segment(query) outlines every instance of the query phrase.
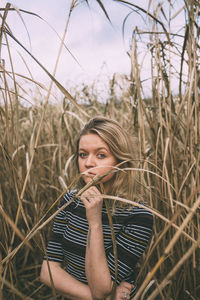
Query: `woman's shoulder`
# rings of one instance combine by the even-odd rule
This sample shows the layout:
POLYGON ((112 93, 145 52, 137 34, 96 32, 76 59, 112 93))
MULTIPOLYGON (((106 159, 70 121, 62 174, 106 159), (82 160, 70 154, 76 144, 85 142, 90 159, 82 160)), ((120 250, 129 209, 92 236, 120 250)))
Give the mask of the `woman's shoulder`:
POLYGON ((118 208, 116 211, 115 216, 124 219, 125 223, 132 223, 145 224, 149 227, 152 227, 153 223, 153 215, 146 205, 140 202, 139 204, 138 202, 138 206, 132 206, 124 208, 118 208))
POLYGON ((76 194, 77 192, 74 190, 68 190, 63 197, 60 202, 60 207, 61 207, 65 204, 70 202, 70 201, 73 203, 75 201, 77 201, 76 194), (72 201, 70 200, 74 200, 72 201))
POLYGON ((144 203, 140 202, 139 201, 138 206, 132 206, 134 207, 127 209, 131 212, 129 213, 134 215, 137 214, 148 215, 153 217, 153 216, 152 212, 148 209, 148 206, 144 203))
POLYGON ((133 208, 130 215, 129 223, 132 223, 132 221, 139 226, 145 228, 143 227, 148 228, 151 230, 152 230, 153 224, 153 215, 151 211, 149 210, 147 206, 139 202, 140 206, 136 207, 133 208))
POLYGON ((132 216, 130 215, 143 214, 143 215, 146 214, 152 216, 152 214, 150 210, 149 210, 147 205, 141 202, 139 202, 138 205, 131 205, 124 207, 118 207, 116 210, 116 214, 123 214, 128 216, 128 215, 132 216))

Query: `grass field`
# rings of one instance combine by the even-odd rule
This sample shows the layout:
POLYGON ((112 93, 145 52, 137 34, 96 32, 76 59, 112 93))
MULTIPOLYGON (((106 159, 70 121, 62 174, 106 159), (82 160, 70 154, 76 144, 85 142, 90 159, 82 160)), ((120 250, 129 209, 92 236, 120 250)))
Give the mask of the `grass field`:
MULTIPOLYGON (((174 32, 169 22, 178 15, 179 11, 175 11, 171 1, 163 1, 163 6, 155 1, 149 1, 149 11, 144 11, 140 8, 134 6, 134 1, 118 1, 140 11, 149 19, 149 30, 145 33, 139 28, 135 28, 130 49, 131 72, 129 76, 121 75, 110 78, 108 95, 104 103, 97 100, 101 96, 91 87, 70 87, 70 92, 56 80, 54 75, 45 70, 52 82, 47 91, 29 79, 29 88, 25 91, 15 75, 15 69, 7 70, 1 61, 0 70, 1 89, 0 114, 0 241, 0 299, 55 299, 53 293, 39 282, 40 268, 45 247, 52 226, 52 215, 62 194, 70 184, 70 160, 75 148, 75 137, 85 122, 94 115, 104 115, 118 120, 132 136, 136 135, 138 139, 138 170, 141 180, 141 186, 146 189, 147 201, 154 215, 154 231, 152 240, 147 251, 137 267, 138 271, 137 281, 139 289, 134 299, 167 299, 179 300, 200 299, 200 209, 200 98, 199 94, 200 84, 199 66, 200 62, 199 36, 200 28, 199 24, 200 6, 198 1, 185 0, 180 7, 186 16, 181 29, 182 42, 176 45, 175 38, 179 31, 174 32), (139 51, 138 46, 145 34, 146 50, 151 58, 151 97, 145 98, 143 92, 143 83, 140 77, 139 51), (56 105, 49 101, 54 86, 58 93, 58 100, 56 105), (38 100, 31 104, 26 104, 26 95, 33 95, 38 100), (174 95, 171 88, 173 79, 176 78, 178 92, 174 95), (177 56, 179 64, 175 71, 174 67, 177 62, 177 56), (163 10, 167 8, 168 15, 163 10)), ((12 56, 7 40, 10 31, 6 19, 8 10, 12 8, 8 4, 2 11, 1 42, 10 54, 10 63, 12 67, 12 56)), ((106 19, 106 12, 103 1, 98 1, 104 11, 106 19)), ((40 66, 44 71, 43 62, 38 62, 40 66)), ((59 64, 59 55, 55 60, 59 64)))

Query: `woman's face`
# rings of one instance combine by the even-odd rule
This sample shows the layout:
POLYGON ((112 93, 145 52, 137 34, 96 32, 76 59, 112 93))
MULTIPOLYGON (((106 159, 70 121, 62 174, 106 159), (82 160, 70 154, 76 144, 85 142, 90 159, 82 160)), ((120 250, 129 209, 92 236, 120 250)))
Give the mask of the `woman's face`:
MULTIPOLYGON (((79 169, 80 173, 84 173, 82 177, 86 184, 91 181, 94 176, 99 175, 103 175, 113 168, 111 168, 117 164, 117 160, 115 156, 111 153, 109 147, 97 134, 89 133, 88 134, 81 136, 79 143, 78 162, 79 169)), ((114 174, 112 171, 111 173, 102 178, 101 182, 104 182, 105 192, 109 186, 109 181, 113 178, 114 174)))

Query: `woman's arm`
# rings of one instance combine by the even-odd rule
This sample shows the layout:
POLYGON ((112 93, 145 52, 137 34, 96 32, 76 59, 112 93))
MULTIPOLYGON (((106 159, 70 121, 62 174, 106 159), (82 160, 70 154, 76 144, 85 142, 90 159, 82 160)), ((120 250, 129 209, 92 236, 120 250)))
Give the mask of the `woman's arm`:
POLYGON ((102 226, 98 225, 89 227, 88 238, 86 252, 86 274, 89 286, 90 286, 92 294, 95 299, 103 299, 111 293, 112 289, 112 282, 109 269, 107 263, 104 247, 103 239, 102 226))
MULTIPOLYGON (((66 297, 70 299, 77 300, 93 300, 90 290, 89 286, 80 282, 70 275, 63 269, 61 268, 61 264, 57 262, 50 261, 49 264, 50 269, 53 282, 55 289, 66 297)), ((41 282, 42 282, 50 287, 52 287, 47 261, 44 260, 42 265, 40 277, 41 282)))
POLYGON ((86 210, 86 214, 89 226, 88 238, 87 242, 86 253, 86 258, 85 262, 86 266, 86 274, 89 286, 91 290, 92 295, 94 299, 103 299, 111 293, 112 289, 112 282, 109 269, 107 262, 104 246, 103 234, 102 223, 102 204, 103 200, 99 191, 96 187, 90 187, 86 192, 82 194, 81 199, 85 206, 86 210))

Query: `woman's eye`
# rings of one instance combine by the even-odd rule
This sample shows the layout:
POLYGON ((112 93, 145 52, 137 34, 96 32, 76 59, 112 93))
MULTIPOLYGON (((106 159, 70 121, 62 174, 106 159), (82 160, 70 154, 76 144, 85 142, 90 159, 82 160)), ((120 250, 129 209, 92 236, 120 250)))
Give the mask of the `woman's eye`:
POLYGON ((105 154, 101 153, 99 153, 98 156, 98 158, 102 159, 106 157, 105 154))
POLYGON ((81 158, 85 158, 86 157, 86 153, 79 153, 79 157, 81 158))

